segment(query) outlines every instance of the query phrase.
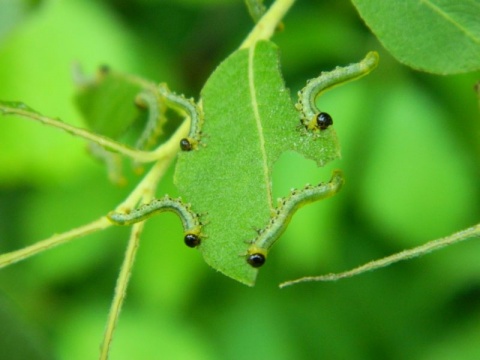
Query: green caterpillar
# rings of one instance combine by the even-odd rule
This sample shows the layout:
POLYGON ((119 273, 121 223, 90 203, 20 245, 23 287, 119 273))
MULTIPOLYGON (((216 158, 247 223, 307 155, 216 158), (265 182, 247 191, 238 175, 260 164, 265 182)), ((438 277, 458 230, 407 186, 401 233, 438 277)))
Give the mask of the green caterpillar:
POLYGON ((321 183, 315 186, 308 185, 300 190, 293 190, 289 196, 280 200, 275 214, 264 229, 258 231, 259 233, 258 237, 252 241, 247 253, 247 262, 253 267, 261 267, 265 262, 268 251, 285 230, 295 212, 301 207, 312 202, 330 197, 337 193, 343 184, 344 180, 341 171, 337 170, 333 174, 331 180, 327 183, 321 183))
POLYGON ((298 93, 298 100, 296 107, 300 114, 300 121, 306 129, 310 131, 323 130, 327 129, 333 122, 329 114, 320 111, 316 105, 316 100, 323 92, 343 83, 357 79, 366 75, 372 71, 378 65, 379 56, 377 52, 371 50, 363 60, 358 63, 351 64, 345 67, 338 67, 331 71, 327 72, 322 72, 319 77, 307 81, 307 85, 298 93))
POLYGON ((200 245, 201 241, 201 231, 202 223, 200 222, 199 215, 191 211, 189 204, 185 204, 179 199, 173 199, 168 196, 166 196, 161 199, 156 199, 135 209, 128 213, 112 212, 107 216, 109 220, 118 225, 130 225, 147 219, 157 213, 168 211, 176 213, 180 218, 182 222, 185 234, 184 239, 186 245, 190 247, 195 247, 200 245))
POLYGON ((183 151, 190 151, 196 148, 200 141, 201 129, 203 122, 203 113, 192 99, 188 99, 181 95, 177 95, 169 90, 166 84, 160 84, 158 88, 159 94, 164 98, 167 105, 176 111, 190 118, 191 123, 189 132, 186 138, 181 139, 180 146, 183 151))

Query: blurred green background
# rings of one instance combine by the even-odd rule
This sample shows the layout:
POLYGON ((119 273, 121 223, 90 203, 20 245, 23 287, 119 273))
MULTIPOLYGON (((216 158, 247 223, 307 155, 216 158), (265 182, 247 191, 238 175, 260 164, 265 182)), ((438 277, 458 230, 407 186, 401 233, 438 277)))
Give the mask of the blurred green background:
MULTIPOLYGON (((261 270, 256 288, 248 288, 211 270, 196 251, 184 247, 180 221, 168 213, 149 220, 138 254, 127 297, 111 350, 111 359, 480 359, 480 241, 473 240, 425 257, 335 283, 312 283, 279 290, 277 283, 297 277, 344 270, 454 232, 479 222, 479 175, 480 136, 478 100, 472 88, 480 74, 440 77, 412 71, 395 61, 370 34, 348 0, 299 1, 285 19, 285 30, 273 38, 280 47, 285 80, 295 97, 296 91, 319 72, 360 60, 368 50, 380 51, 381 66, 365 79, 337 88, 321 97, 322 109, 331 113, 342 145, 343 159, 321 170, 293 153, 283 156, 274 171, 274 192, 281 197, 292 187, 327 179, 333 168, 343 168, 347 182, 339 196, 301 209, 261 270)), ((69 69, 76 60, 90 73, 102 64, 157 81, 167 81, 172 89, 197 98, 203 83, 218 63, 237 47, 253 25, 242 2, 231 0, 103 0, 38 1, 0 0, 0 99, 24 101, 38 111, 81 126, 82 121, 72 102, 74 87, 69 69)), ((80 239, 0 271, 0 359, 97 359, 112 294, 128 236, 128 229, 116 228, 80 239)), ((0 117, 0 253, 7 252, 86 223, 108 212, 126 196, 137 180, 133 174, 127 187, 111 186, 102 165, 88 156, 84 141, 26 120, 0 117)), ((176 194, 169 172, 157 195, 176 194)))

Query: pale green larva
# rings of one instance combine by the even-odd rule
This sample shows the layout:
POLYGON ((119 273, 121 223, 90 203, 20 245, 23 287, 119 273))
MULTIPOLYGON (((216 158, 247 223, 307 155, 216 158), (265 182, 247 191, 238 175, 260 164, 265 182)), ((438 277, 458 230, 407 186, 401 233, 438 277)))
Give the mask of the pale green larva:
POLYGON ((190 120, 191 124, 188 136, 180 141, 180 146, 183 151, 190 151, 196 148, 200 140, 201 132, 201 127, 203 123, 203 112, 200 110, 198 105, 191 99, 187 99, 182 95, 178 95, 173 92, 171 92, 165 84, 160 84, 158 88, 159 93, 164 99, 167 106, 178 112, 182 115, 186 115, 190 120))
POLYGON ((253 240, 247 254, 247 262, 254 267, 260 267, 265 263, 267 254, 269 250, 285 230, 295 212, 301 207, 312 202, 330 197, 337 193, 340 189, 344 182, 341 172, 337 170, 333 174, 332 178, 329 183, 324 183, 314 186, 307 186, 300 190, 293 190, 289 196, 280 200, 275 214, 264 229, 258 230, 259 234, 257 238, 253 240))
POLYGON ((307 130, 313 131, 318 130, 324 130, 333 123, 331 117, 326 113, 321 112, 316 105, 317 98, 325 91, 342 84, 359 78, 368 74, 377 66, 379 57, 377 52, 372 51, 368 53, 364 59, 358 63, 351 64, 344 67, 338 67, 331 71, 321 73, 319 77, 309 80, 304 88, 298 94, 298 100, 296 107, 300 114, 300 120, 307 130))
POLYGON ((166 196, 160 199, 156 199, 135 209, 128 213, 112 212, 108 214, 108 218, 117 225, 130 225, 145 220, 155 214, 167 211, 175 212, 181 219, 185 233, 184 240, 187 246, 194 247, 200 245, 201 239, 201 223, 198 215, 191 211, 190 205, 184 203, 179 199, 173 199, 168 196, 166 196))

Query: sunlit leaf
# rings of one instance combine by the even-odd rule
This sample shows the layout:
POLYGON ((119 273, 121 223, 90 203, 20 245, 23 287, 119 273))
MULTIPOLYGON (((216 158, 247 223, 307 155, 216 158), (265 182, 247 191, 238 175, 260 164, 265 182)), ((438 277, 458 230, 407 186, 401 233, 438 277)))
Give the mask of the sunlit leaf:
POLYGON ((352 0, 363 19, 386 48, 400 61, 414 68, 433 73, 448 74, 472 71, 480 69, 480 2, 476 0, 412 0, 392 1, 352 0))
POLYGON ((257 236, 255 229, 264 229, 269 221, 277 200, 272 198, 271 179, 272 166, 282 152, 289 150, 295 150, 322 165, 340 156, 335 134, 332 127, 325 131, 322 137, 315 140, 303 136, 299 130, 299 116, 285 87, 279 68, 277 47, 269 42, 259 42, 255 48, 237 51, 221 64, 211 76, 202 91, 202 98, 205 118, 202 141, 198 150, 180 154, 176 169, 175 180, 180 192, 191 205, 193 210, 203 215, 206 223, 202 232, 206 238, 199 248, 207 263, 230 277, 250 285, 254 284, 257 272, 246 261, 247 244, 257 236))

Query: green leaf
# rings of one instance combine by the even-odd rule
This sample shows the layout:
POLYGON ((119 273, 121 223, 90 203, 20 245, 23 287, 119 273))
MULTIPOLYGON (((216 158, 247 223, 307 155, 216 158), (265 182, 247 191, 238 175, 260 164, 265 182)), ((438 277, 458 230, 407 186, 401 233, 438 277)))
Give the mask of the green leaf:
POLYGON ((249 244, 257 235, 256 229, 262 229, 267 226, 277 204, 272 197, 271 175, 273 164, 284 151, 295 150, 322 165, 340 156, 334 130, 330 128, 322 132, 321 137, 313 139, 304 135, 299 127, 299 117, 280 73, 277 48, 272 42, 258 42, 254 47, 237 51, 224 61, 209 78, 201 93, 205 119, 202 131, 202 139, 198 150, 180 153, 177 163, 175 181, 184 199, 192 204, 192 209, 201 215, 206 223, 202 230, 204 238, 199 249, 207 263, 224 274, 248 285, 253 285, 258 271, 246 263, 246 256, 249 244))
POLYGON ((401 62, 416 69, 439 74, 449 74, 480 70, 480 0, 418 0, 386 1, 352 0, 357 9, 364 20, 388 51, 401 62))
POLYGON ((123 135, 128 128, 137 120, 140 115, 139 108, 134 106, 134 101, 137 94, 143 89, 139 86, 128 82, 121 75, 109 70, 99 70, 97 76, 93 79, 82 79, 79 85, 79 90, 75 97, 75 102, 85 121, 90 129, 99 134, 116 139, 123 135))
POLYGON ((16 26, 38 6, 42 1, 30 0, 10 0, 8 1, 0 1, 0 41, 16 26))
MULTIPOLYGON (((166 107, 155 88, 153 84, 136 77, 115 72, 105 67, 101 67, 97 72, 96 76, 90 79, 78 71, 74 74, 79 88, 75 97, 75 102, 86 123, 95 133, 115 139, 121 138, 122 142, 142 150, 153 148, 159 142, 159 138, 164 134, 164 126, 167 120, 165 116, 166 107)), ((125 182, 123 175, 121 157, 117 154, 113 154, 97 144, 89 143, 89 149, 91 154, 106 164, 110 179, 115 183, 121 184, 125 182)))

